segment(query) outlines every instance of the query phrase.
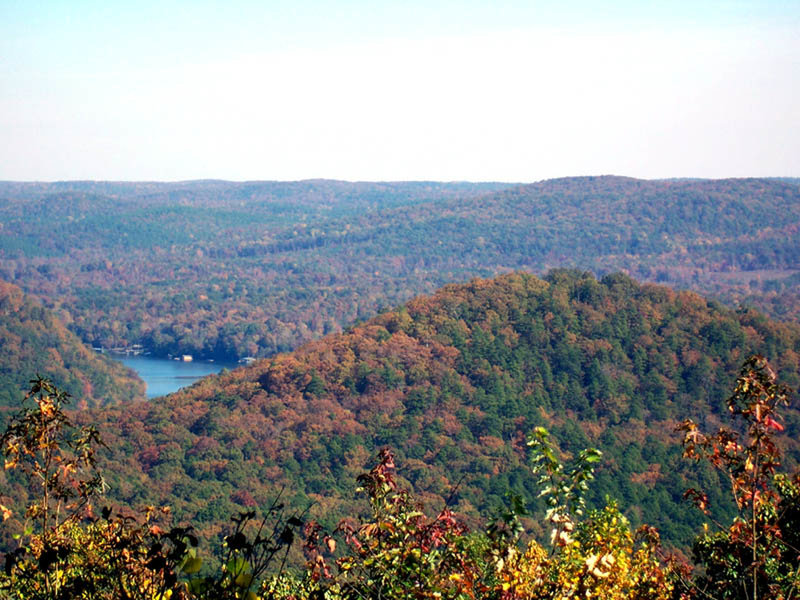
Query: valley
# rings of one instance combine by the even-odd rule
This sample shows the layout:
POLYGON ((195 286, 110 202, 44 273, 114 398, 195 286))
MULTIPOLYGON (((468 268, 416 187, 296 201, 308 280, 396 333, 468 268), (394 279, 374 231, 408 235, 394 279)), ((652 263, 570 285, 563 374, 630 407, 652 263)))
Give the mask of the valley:
POLYGON ((75 2, 0 2, 0 543, 0 600, 800 600, 800 2, 430 2, 160 2, 75 2))
MULTIPOLYGON (((169 506, 175 523, 190 523, 202 541, 219 540, 232 514, 268 506, 275 498, 331 531, 341 519, 364 514, 365 504, 353 491, 378 452, 392 449, 397 481, 434 512, 448 508, 474 528, 518 497, 525 531, 531 539, 545 540, 547 524, 530 516, 545 511, 529 461, 530 435, 544 427, 551 432, 559 458, 570 460, 589 447, 603 452, 585 501, 594 510, 617 498, 631 526, 656 526, 665 545, 682 551, 708 515, 688 509, 683 492, 698 485, 708 491, 709 516, 722 523, 738 512, 718 471, 684 460, 678 426, 688 416, 710 430, 724 422, 726 399, 744 360, 753 353, 767 356, 783 383, 800 386, 799 259, 800 186, 778 180, 654 181, 601 177, 554 180, 523 186, 496 184, 351 184, 342 182, 134 184, 0 184, 0 274, 6 278, 0 298, 5 419, 36 373, 50 377, 77 401, 70 413, 80 425, 98 427, 106 446, 98 456, 107 488, 104 500, 118 507, 169 506), (144 387, 132 373, 91 348, 133 347, 137 360, 168 367, 169 388, 144 387), (176 367, 213 374, 242 360, 247 365, 196 380, 176 367)), ((800 412, 794 404, 781 414, 779 440, 790 471, 800 463, 800 412)), ((5 474, 2 499, 18 515, 35 497, 18 473, 5 474)), ((6 534, 23 525, 12 520, 6 534)))
POLYGON ((760 179, 646 181, 619 177, 589 177, 552 180, 527 185, 450 183, 354 183, 319 180, 289 183, 196 181, 175 184, 78 182, 44 184, 0 183, 0 277, 39 297, 86 344, 107 348, 140 344, 154 356, 182 355, 235 361, 247 356, 264 357, 289 350, 450 283, 522 269, 540 275, 552 268, 568 267, 589 270, 600 276, 620 270, 638 279, 696 291, 732 306, 753 306, 778 319, 797 318, 800 188, 795 181, 760 179))

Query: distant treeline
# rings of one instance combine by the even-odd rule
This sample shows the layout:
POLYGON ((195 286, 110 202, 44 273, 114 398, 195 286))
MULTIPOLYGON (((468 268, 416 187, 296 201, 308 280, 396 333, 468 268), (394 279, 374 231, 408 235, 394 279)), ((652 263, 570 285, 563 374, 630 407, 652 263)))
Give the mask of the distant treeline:
POLYGON ((80 182, 44 184, 0 183, 0 276, 34 294, 65 317, 69 328, 87 343, 107 347, 141 344, 156 355, 185 354, 223 359, 270 355, 287 350, 446 284, 521 269, 540 274, 553 267, 575 267, 601 274, 622 270, 635 277, 710 294, 732 304, 747 303, 783 319, 799 315, 800 267, 800 185, 775 179, 645 181, 618 177, 588 177, 553 180, 527 185, 416 182, 406 183, 353 183, 319 180, 286 183, 201 181, 171 184, 80 182))

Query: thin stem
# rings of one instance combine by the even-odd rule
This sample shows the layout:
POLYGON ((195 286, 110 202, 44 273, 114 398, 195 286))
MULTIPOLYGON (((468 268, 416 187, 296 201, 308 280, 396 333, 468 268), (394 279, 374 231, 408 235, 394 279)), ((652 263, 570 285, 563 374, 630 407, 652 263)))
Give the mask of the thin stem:
POLYGON ((757 433, 756 444, 756 448, 754 465, 753 484, 751 491, 752 514, 751 518, 752 540, 753 600, 757 600, 758 596, 757 583, 758 575, 757 562, 757 513, 756 496, 758 484, 759 459, 761 443, 761 436, 757 433))

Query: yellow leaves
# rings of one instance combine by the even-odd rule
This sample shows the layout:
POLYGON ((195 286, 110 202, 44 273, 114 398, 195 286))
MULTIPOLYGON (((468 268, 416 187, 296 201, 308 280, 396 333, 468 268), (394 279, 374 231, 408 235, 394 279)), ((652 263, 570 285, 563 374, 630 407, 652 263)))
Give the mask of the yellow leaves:
POLYGON ((365 537, 369 537, 373 536, 377 533, 378 529, 378 525, 375 523, 368 523, 361 528, 360 533, 365 537))
POLYGON ((598 554, 590 554, 587 558, 585 562, 586 568, 590 571, 594 569, 599 559, 600 558, 598 554))
POLYGON ((557 537, 557 539, 555 535, 556 531, 554 529, 552 537, 555 541, 557 545, 566 546, 571 544, 575 541, 570 535, 568 531, 564 530, 559 532, 557 537))
POLYGON ((604 579, 610 575, 609 570, 614 564, 616 561, 612 554, 606 554, 601 557, 596 554, 591 554, 586 561, 586 568, 589 573, 598 578, 604 579), (600 567, 607 569, 604 572, 600 567), (598 559, 600 564, 598 566, 598 559))
POLYGON ((39 409, 43 417, 48 418, 54 414, 55 408, 52 398, 49 396, 42 396, 38 402, 39 409))
POLYGON ((186 574, 193 574, 199 572, 202 567, 203 563, 202 558, 195 556, 189 556, 186 560, 182 567, 182 571, 186 574))
POLYGON ((735 453, 739 452, 742 448, 739 444, 733 441, 729 441, 725 444, 724 449, 725 451, 731 453, 735 453))
POLYGON ((556 526, 551 530, 550 541, 550 546, 567 546, 575 542, 571 534, 574 529, 574 524, 569 516, 565 514, 561 514, 554 509, 550 509, 545 517, 556 526))
POLYGON ((549 555, 539 544, 531 543, 523 555, 509 553, 505 561, 496 561, 496 567, 504 600, 551 600, 557 598, 597 598, 620 600, 636 597, 643 589, 650 590, 645 597, 649 600, 667 600, 672 590, 666 579, 666 573, 655 556, 655 549, 651 541, 635 541, 626 521, 613 506, 589 514, 585 520, 576 524, 571 536, 575 541, 568 545, 556 545, 554 552, 549 555))
POLYGON ((3 522, 4 521, 8 520, 12 515, 13 514, 11 510, 5 506, 1 504, 0 505, 0 513, 2 513, 3 522))
POLYGON ((234 582, 237 586, 242 587, 248 587, 252 583, 253 577, 252 573, 247 572, 243 572, 235 577, 234 582))

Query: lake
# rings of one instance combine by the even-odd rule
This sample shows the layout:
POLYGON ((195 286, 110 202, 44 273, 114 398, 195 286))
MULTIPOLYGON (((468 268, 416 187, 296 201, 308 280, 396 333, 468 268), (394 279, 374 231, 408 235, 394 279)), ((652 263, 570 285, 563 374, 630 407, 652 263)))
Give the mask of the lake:
POLYGON ((147 397, 152 398, 165 395, 176 391, 183 387, 188 386, 204 376, 218 373, 224 368, 232 369, 240 365, 233 363, 197 361, 186 362, 146 356, 110 355, 115 359, 134 370, 146 384, 147 397))

